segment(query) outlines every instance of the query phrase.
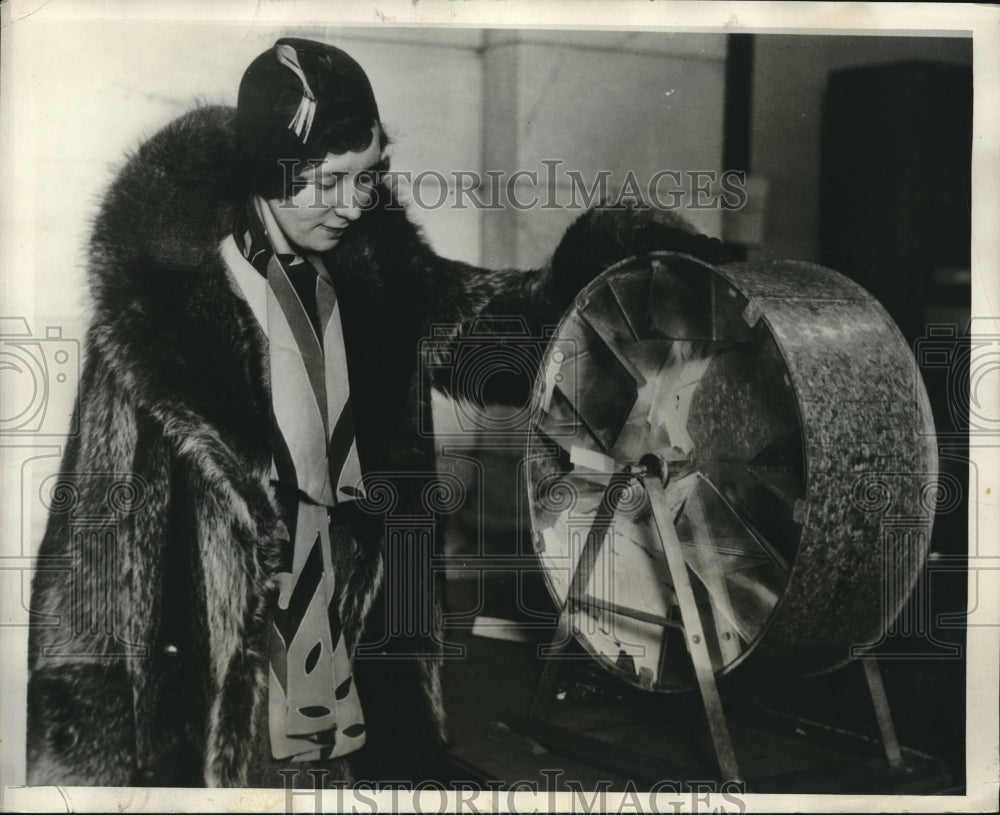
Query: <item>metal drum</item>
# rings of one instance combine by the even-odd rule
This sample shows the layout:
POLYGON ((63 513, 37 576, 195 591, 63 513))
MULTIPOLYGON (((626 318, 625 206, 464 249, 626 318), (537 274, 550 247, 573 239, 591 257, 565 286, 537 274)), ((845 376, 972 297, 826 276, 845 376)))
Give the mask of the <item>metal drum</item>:
POLYGON ((936 496, 937 445, 928 400, 909 348, 884 309, 862 288, 830 269, 794 261, 712 267, 682 254, 656 253, 614 265, 579 294, 550 341, 535 386, 527 461, 533 540, 551 594, 568 619, 570 631, 597 660, 624 679, 646 689, 669 692, 691 688, 694 676, 681 606, 655 519, 671 518, 716 676, 757 669, 815 673, 836 668, 850 658, 852 648, 875 644, 910 594, 927 552, 936 496), (652 512, 654 478, 661 514, 652 512))

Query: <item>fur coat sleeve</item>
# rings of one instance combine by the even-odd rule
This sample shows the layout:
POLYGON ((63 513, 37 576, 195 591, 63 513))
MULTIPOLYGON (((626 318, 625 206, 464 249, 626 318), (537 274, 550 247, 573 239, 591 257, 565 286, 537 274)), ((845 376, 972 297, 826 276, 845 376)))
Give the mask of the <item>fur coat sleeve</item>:
MULTIPOLYGON (((80 387, 78 434, 68 442, 32 587, 28 701, 28 781, 32 784, 238 786, 254 782, 254 768, 267 744, 260 712, 266 707, 267 639, 279 515, 270 486, 270 402, 265 341, 247 304, 235 293, 218 249, 242 200, 230 108, 202 108, 182 117, 149 140, 129 159, 105 197, 90 241, 88 270, 94 306, 80 387)), ((400 208, 367 212, 326 259, 341 301, 357 442, 364 466, 392 487, 400 517, 417 517, 434 464, 432 439, 420 433, 415 416, 429 401, 417 346, 435 325, 451 325, 448 342, 465 342, 477 317, 518 314, 532 331, 557 320, 577 289, 612 262, 655 248, 712 256, 715 246, 677 220, 638 210, 603 210, 586 214, 565 234, 549 266, 536 270, 486 271, 435 256, 400 208)), ((441 688, 440 575, 426 579, 432 543, 412 549, 391 540, 389 510, 359 518, 356 551, 337 553, 341 615, 349 644, 378 657, 362 667, 369 743, 357 758, 374 772, 416 778, 446 739, 441 688), (416 613, 429 624, 415 633, 389 631, 386 597, 417 597, 416 613)), ((437 385, 461 397, 452 380, 437 379, 437 385)))

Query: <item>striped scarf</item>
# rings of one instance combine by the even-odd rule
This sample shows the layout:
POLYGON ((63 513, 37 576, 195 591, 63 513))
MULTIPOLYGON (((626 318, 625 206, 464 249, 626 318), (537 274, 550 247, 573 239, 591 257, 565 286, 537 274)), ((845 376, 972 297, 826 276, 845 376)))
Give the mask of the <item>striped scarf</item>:
POLYGON ((290 249, 265 202, 258 198, 250 202, 231 236, 223 243, 223 255, 268 338, 272 413, 272 480, 288 535, 283 545, 283 562, 278 574, 279 596, 272 627, 269 696, 269 729, 273 758, 300 761, 322 760, 352 752, 365 743, 365 724, 340 623, 332 552, 352 545, 350 527, 336 520, 336 506, 362 496, 339 305, 329 275, 318 257, 302 258, 290 249))

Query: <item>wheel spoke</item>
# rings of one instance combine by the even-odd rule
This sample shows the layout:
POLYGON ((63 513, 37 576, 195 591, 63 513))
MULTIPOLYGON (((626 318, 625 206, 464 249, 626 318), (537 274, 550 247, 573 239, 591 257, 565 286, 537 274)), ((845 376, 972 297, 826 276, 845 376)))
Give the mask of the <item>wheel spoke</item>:
POLYGON ((638 395, 637 381, 619 361, 617 355, 591 327, 577 314, 570 321, 570 334, 577 342, 576 353, 562 365, 563 381, 559 388, 579 417, 604 450, 608 450, 614 443, 627 419, 638 395))
POLYGON ((742 463, 713 461, 709 462, 698 461, 698 471, 740 519, 743 525, 751 529, 755 538, 770 555, 771 559, 777 561, 787 570, 787 564, 794 561, 801 527, 795 516, 795 503, 789 490, 783 496, 767 485, 742 463))
POLYGON ((748 462, 747 469, 755 478, 776 496, 790 506, 794 506, 796 501, 804 498, 804 480, 802 470, 802 450, 800 429, 797 424, 784 434, 776 438, 748 462))
POLYGON ((678 521, 677 528, 686 560, 711 597, 713 610, 735 628, 741 639, 748 643, 754 639, 773 609, 787 580, 787 567, 775 550, 760 537, 759 533, 725 499, 709 481, 699 473, 696 486, 691 490, 678 521))

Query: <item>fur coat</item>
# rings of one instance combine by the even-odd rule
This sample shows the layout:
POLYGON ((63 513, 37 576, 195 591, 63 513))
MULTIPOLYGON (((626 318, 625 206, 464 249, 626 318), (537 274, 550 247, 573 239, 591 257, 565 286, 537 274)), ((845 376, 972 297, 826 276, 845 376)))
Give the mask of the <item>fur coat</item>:
MULTIPOLYGON (((268 774, 266 723, 267 632, 276 559, 277 508, 271 489, 267 344, 248 306, 233 287, 218 248, 246 194, 237 179, 231 108, 197 108, 164 128, 132 155, 107 193, 92 233, 88 271, 94 309, 86 345, 77 416, 79 431, 68 443, 33 581, 28 694, 28 781, 32 784, 280 786, 282 778, 268 774)), ((427 577, 432 542, 400 534, 394 519, 434 516, 422 495, 434 471, 433 439, 419 432, 418 413, 429 410, 427 379, 418 375, 418 345, 435 324, 465 325, 480 314, 520 314, 534 330, 556 321, 581 285, 621 258, 659 248, 710 257, 718 247, 664 213, 609 209, 587 212, 566 232, 549 266, 540 270, 488 271, 439 258, 385 190, 378 207, 364 213, 325 260, 340 298, 358 447, 366 471, 386 483, 392 499, 356 514, 356 550, 336 553, 341 616, 349 647, 362 647, 354 667, 369 729, 366 748, 333 764, 341 777, 411 779, 434 776, 445 732, 439 639, 441 592, 427 577), (407 598, 406 615, 426 622, 414 628, 392 623, 399 598, 407 598)))

